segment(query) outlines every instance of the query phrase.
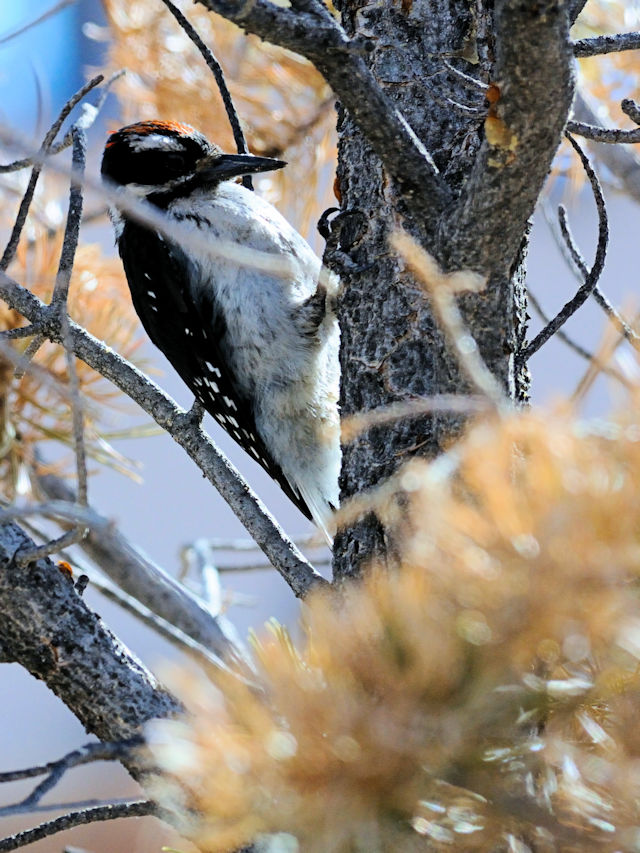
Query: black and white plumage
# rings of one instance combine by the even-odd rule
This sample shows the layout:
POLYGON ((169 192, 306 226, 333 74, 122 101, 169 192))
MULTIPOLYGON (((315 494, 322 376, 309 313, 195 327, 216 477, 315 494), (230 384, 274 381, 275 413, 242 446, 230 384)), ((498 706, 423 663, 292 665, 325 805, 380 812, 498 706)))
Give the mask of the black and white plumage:
POLYGON ((291 500, 326 532, 331 507, 337 507, 340 458, 338 402, 338 329, 325 284, 318 283, 322 264, 310 247, 273 206, 234 181, 238 176, 283 167, 281 161, 247 155, 227 155, 187 125, 150 120, 123 128, 109 136, 102 161, 102 175, 117 185, 127 187, 215 247, 216 240, 287 258, 291 274, 271 273, 215 253, 185 248, 114 209, 112 213, 118 246, 136 310, 147 333, 210 414, 277 481, 291 500))

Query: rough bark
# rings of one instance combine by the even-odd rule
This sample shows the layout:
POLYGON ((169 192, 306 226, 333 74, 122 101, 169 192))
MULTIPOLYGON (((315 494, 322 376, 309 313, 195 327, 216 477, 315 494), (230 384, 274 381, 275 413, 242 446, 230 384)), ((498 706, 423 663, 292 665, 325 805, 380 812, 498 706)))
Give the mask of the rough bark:
MULTIPOLYGON (((376 154, 347 109, 338 110, 340 208, 324 259, 341 274, 342 285, 340 301, 342 388, 342 417, 417 396, 466 392, 465 382, 435 323, 427 299, 389 247, 390 232, 401 226, 413 234, 448 270, 472 268, 489 277, 485 293, 460 299, 466 322, 491 370, 514 400, 527 399, 528 375, 518 356, 526 335, 525 260, 530 216, 558 146, 572 100, 572 60, 567 9, 561 1, 478 0, 474 5, 462 0, 416 0, 399 3, 364 3, 360 0, 343 0, 340 10, 347 35, 367 42, 366 58, 374 76, 432 156, 452 198, 443 209, 409 197, 388 176, 376 154), (448 68, 446 62, 483 84, 476 87, 448 68), (483 98, 488 90, 492 98, 490 108, 483 98)), ((461 428, 460 418, 439 414, 373 428, 345 447, 341 483, 342 500, 376 486, 413 454, 436 455, 461 428)), ((389 560, 394 550, 379 522, 371 514, 338 535, 333 553, 336 579, 357 575, 372 558, 389 560)))
MULTIPOLYGON (((178 701, 161 687, 152 675, 106 627, 98 615, 88 608, 76 590, 70 576, 45 558, 21 568, 14 559, 17 551, 33 549, 34 543, 15 523, 0 524, 0 611, 3 615, 0 637, 0 662, 17 661, 35 677, 43 681, 71 710, 90 733, 105 741, 120 741, 139 735, 144 724, 152 718, 169 716, 181 710, 178 701)), ((135 777, 144 771, 133 755, 127 766, 135 777)))

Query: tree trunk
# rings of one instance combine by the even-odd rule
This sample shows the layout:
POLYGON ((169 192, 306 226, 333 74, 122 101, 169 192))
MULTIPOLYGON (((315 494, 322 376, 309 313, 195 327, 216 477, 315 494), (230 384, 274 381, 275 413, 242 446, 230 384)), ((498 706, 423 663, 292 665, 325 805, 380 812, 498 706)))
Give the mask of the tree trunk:
MULTIPOLYGON (((342 0, 340 10, 347 35, 359 38, 367 62, 378 81, 430 153, 452 196, 446 209, 425 207, 395 187, 349 113, 339 107, 339 188, 342 208, 334 223, 324 262, 341 273, 342 288, 339 303, 342 378, 341 409, 342 418, 416 396, 469 391, 433 317, 427 297, 389 246, 389 235, 400 226, 410 232, 448 271, 470 267, 488 277, 485 293, 460 297, 459 301, 467 325, 487 365, 513 400, 526 400, 528 384, 527 366, 517 361, 526 333, 525 259, 530 216, 560 140, 573 95, 567 11, 561 2, 466 0, 405 0, 363 4, 362 0, 342 0)), ((463 424, 460 417, 440 414, 398 421, 369 429, 343 448, 341 501, 378 485, 414 454, 434 457, 456 434, 463 424)), ((370 560, 390 560, 394 548, 380 522, 371 513, 337 534, 334 550, 334 572, 337 579, 360 574, 370 560)))

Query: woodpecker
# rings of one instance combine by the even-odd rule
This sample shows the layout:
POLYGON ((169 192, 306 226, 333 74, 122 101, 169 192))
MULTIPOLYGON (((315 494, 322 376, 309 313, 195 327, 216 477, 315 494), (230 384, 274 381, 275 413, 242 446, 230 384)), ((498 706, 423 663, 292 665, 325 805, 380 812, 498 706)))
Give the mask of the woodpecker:
POLYGON ((338 399, 338 328, 332 305, 332 279, 325 273, 320 284, 321 262, 307 243, 273 206, 237 182, 240 176, 282 168, 286 164, 280 160, 244 154, 227 154, 187 124, 157 120, 134 123, 111 134, 106 142, 101 169, 103 178, 147 201, 188 232, 203 238, 196 243, 176 237, 175 241, 138 222, 115 206, 111 211, 118 246, 136 312, 152 342, 163 352, 196 398, 235 441, 275 479, 294 504, 326 532, 331 509, 337 507, 340 458, 338 399), (215 253, 216 243, 234 244, 287 260, 288 275, 244 264, 240 256, 215 253))

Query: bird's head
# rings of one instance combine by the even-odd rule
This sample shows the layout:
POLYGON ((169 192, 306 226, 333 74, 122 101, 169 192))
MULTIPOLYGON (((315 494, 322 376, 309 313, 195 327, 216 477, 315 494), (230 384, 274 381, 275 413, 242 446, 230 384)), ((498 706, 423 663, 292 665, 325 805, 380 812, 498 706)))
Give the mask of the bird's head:
POLYGON ((122 128, 109 136, 104 151, 101 170, 103 177, 118 185, 127 187, 143 197, 166 194, 176 196, 189 193, 198 188, 214 187, 221 182, 249 174, 282 168, 286 163, 275 159, 244 154, 227 154, 190 126, 176 122, 154 120, 140 122, 122 128))

